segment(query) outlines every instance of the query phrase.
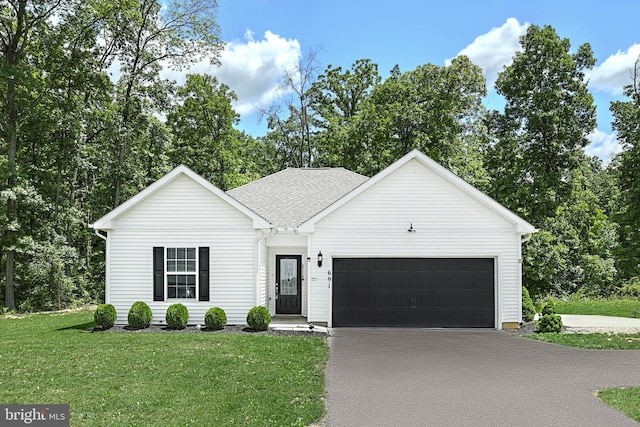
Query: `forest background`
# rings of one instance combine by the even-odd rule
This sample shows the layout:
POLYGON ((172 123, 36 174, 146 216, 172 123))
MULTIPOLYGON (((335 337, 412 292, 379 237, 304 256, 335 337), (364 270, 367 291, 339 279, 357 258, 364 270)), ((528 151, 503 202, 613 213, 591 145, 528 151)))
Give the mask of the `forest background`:
POLYGON ((640 62, 636 61, 624 90, 625 100, 611 102, 612 125, 624 150, 607 164, 585 153, 587 137, 596 127, 596 108, 584 74, 596 64, 589 43, 574 47, 551 26, 531 25, 520 39, 521 48, 495 81, 495 91, 506 99, 503 111, 490 110, 481 103, 488 86, 480 68, 463 55, 444 66, 425 64, 404 72, 397 66, 384 79, 373 61, 355 58, 350 69, 319 65, 317 50, 308 51, 294 67, 282 70, 282 97, 260 109, 269 131, 257 138, 237 129, 240 116, 232 107, 236 94, 210 74, 190 74, 181 85, 160 76, 164 67, 181 70, 205 58, 217 65, 224 46, 216 20, 216 3, 210 0, 186 0, 161 3, 155 0, 8 0, 0 3, 0 240, 1 295, 5 308, 26 311, 55 309, 104 300, 104 242, 87 226, 182 162, 225 191, 288 167, 343 167, 370 177, 416 147, 540 229, 523 248, 524 283, 533 295, 640 296, 640 76, 640 62), (119 78, 113 82, 110 72, 115 62, 119 65, 119 78))

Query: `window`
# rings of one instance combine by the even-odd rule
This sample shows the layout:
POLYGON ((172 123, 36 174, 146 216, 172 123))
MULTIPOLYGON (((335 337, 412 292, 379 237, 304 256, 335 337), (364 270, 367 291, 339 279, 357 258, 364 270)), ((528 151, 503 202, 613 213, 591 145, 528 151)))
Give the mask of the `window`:
POLYGON ((196 299, 196 279, 197 271, 196 248, 166 248, 166 267, 167 289, 167 298, 196 299))

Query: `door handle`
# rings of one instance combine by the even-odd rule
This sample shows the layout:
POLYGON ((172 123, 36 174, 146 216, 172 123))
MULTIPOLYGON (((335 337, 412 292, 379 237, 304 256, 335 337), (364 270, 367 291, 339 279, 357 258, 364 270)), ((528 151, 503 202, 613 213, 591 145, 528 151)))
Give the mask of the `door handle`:
POLYGON ((279 285, 277 282, 275 285, 275 298, 278 299, 279 297, 279 285))
POLYGON ((410 298, 410 308, 415 309, 416 307, 416 298, 410 298))

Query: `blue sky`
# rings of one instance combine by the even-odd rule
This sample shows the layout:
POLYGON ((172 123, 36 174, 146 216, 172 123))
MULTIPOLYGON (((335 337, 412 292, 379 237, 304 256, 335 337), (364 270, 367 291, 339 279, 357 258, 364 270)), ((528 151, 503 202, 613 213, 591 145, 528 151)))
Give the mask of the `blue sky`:
POLYGON ((255 136, 266 134, 266 123, 258 123, 257 109, 277 97, 278 77, 302 55, 312 49, 320 49, 318 59, 321 71, 330 65, 348 68, 358 59, 367 58, 378 64, 384 78, 396 63, 404 72, 426 63, 442 65, 459 54, 465 54, 483 68, 491 92, 484 103, 490 108, 502 108, 502 102, 492 89, 496 75, 509 61, 519 47, 518 38, 530 24, 553 26, 561 37, 569 38, 574 49, 584 42, 590 43, 598 62, 589 76, 589 84, 598 108, 598 131, 590 136, 592 142, 587 151, 606 160, 615 152, 620 150, 610 125, 609 101, 622 98, 622 87, 630 82, 630 72, 636 59, 640 56, 640 36, 637 20, 640 15, 640 2, 625 0, 568 2, 560 0, 517 1, 513 0, 458 1, 439 2, 398 0, 393 1, 329 0, 219 0, 218 20, 226 47, 221 57, 222 67, 214 68, 205 63, 197 64, 190 72, 210 72, 232 88, 240 98, 234 106, 242 116, 240 128, 255 136))

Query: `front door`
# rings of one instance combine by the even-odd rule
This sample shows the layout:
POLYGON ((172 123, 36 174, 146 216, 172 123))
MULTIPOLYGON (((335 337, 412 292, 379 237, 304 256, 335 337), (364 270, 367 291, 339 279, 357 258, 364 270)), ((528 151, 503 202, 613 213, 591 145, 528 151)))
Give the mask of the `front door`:
POLYGON ((276 255, 276 314, 301 314, 301 304, 302 300, 301 293, 301 259, 303 258, 299 255, 276 255))

